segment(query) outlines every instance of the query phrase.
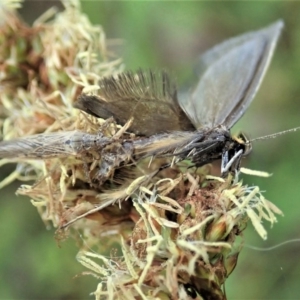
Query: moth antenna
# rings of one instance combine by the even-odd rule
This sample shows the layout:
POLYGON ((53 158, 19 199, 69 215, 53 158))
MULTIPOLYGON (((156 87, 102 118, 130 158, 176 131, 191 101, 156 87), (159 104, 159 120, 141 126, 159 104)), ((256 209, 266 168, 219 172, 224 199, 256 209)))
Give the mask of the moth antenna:
POLYGON ((251 142, 259 140, 263 140, 267 139, 276 138, 278 136, 292 132, 296 132, 296 131, 300 130, 300 126, 298 127, 297 127, 290 129, 279 132, 272 134, 256 138, 252 139, 253 140, 248 140, 247 143, 251 143, 251 142))

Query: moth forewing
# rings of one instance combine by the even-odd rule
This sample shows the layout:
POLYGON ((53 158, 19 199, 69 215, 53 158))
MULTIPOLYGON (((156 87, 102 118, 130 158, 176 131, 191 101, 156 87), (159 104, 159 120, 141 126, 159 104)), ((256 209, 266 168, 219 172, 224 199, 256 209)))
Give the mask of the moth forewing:
POLYGON ((199 74, 200 79, 196 86, 189 97, 189 101, 180 98, 179 103, 191 121, 197 129, 204 127, 212 128, 219 125, 224 125, 229 129, 237 122, 244 113, 253 99, 263 78, 269 64, 282 28, 284 23, 280 20, 263 29, 253 32, 247 33, 238 37, 228 40, 214 47, 206 52, 201 59, 202 66, 202 70, 199 74))
POLYGON ((39 134, 22 138, 15 139, 7 141, 2 141, 0 144, 0 158, 16 158, 39 159, 45 159, 59 157, 76 156, 90 150, 100 150, 106 146, 107 144, 111 142, 111 138, 105 137, 101 134, 89 134, 85 132, 77 131, 70 131, 68 132, 58 132, 39 134))

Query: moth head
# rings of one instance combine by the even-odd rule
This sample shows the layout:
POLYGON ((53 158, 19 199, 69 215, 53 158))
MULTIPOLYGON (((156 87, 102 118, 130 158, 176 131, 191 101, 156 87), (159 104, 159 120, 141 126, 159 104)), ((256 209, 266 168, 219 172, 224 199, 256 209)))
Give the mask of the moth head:
POLYGON ((242 149, 243 151, 243 152, 242 156, 246 156, 250 154, 252 150, 252 145, 251 141, 247 136, 245 133, 242 132, 237 135, 238 136, 233 137, 233 139, 236 144, 236 148, 237 150, 242 149))

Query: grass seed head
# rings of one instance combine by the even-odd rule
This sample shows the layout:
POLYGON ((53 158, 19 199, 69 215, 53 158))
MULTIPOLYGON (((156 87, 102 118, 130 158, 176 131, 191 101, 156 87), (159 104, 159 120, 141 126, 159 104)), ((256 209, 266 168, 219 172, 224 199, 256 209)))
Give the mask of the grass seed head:
MULTIPOLYGON (((79 230, 84 244, 76 259, 100 280, 94 295, 98 299, 166 299, 226 299, 222 287, 235 266, 242 247, 238 239, 250 220, 261 237, 266 239, 266 231, 262 222, 267 221, 273 224, 280 210, 263 197, 258 187, 248 187, 230 178, 224 179, 210 176, 208 166, 196 171, 186 161, 160 172, 155 171, 173 160, 168 158, 141 161, 137 164, 127 162, 127 157, 112 157, 115 162, 107 179, 103 181, 97 180, 103 161, 98 153, 90 152, 85 155, 41 160, 13 159, 17 164, 16 170, 1 183, 1 187, 16 179, 36 182, 31 185, 22 185, 16 193, 28 196, 46 224, 58 228, 68 227, 59 231, 57 238, 64 238, 67 232, 76 238, 79 230), (117 243, 121 250, 120 257, 113 249, 117 243), (96 247, 97 253, 89 251, 90 247, 96 247)), ((82 91, 95 92, 100 77, 117 74, 122 70, 121 58, 115 59, 109 51, 106 38, 101 26, 94 26, 81 11, 79 1, 63 1, 66 9, 60 13, 50 9, 31 26, 26 25, 13 9, 18 2, 9 2, 12 6, 1 5, 0 12, 4 17, 0 23, 1 91, 0 109, 2 118, 0 123, 4 140, 41 133, 79 130, 89 134, 100 134, 108 138, 133 139, 133 135, 111 120, 98 119, 74 109, 73 104, 82 91)), ((110 145, 105 153, 109 157, 110 151, 121 148, 117 142, 110 145)), ((1 159, 0 166, 12 161, 7 159, 1 159)))

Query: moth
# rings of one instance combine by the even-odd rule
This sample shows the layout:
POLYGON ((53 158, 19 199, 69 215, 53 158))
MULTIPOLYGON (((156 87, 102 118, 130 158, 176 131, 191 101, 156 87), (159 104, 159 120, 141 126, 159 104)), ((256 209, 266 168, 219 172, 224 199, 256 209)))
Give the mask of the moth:
MULTIPOLYGON (((173 156, 178 160, 189 158, 195 166, 199 167, 216 160, 221 159, 221 172, 224 177, 231 170, 238 171, 241 159, 251 151, 251 143, 242 135, 237 138, 233 138, 230 133, 230 129, 243 115, 252 101, 259 87, 271 60, 276 44, 284 23, 280 20, 263 29, 247 33, 228 40, 212 48, 202 55, 198 62, 197 84, 184 96, 178 95, 176 86, 165 71, 157 72, 147 71, 127 72, 114 76, 102 78, 99 82, 99 95, 82 94, 74 105, 78 109, 96 117, 105 119, 113 117, 118 124, 124 125, 132 118, 129 130, 135 134, 135 138, 120 139, 121 148, 126 149, 126 157, 130 156, 136 160, 152 156, 173 156)), ((100 156, 104 149, 109 149, 110 144, 115 143, 115 139, 106 137, 101 134, 90 134, 74 131, 42 134, 6 141, 0 142, 0 158, 20 157, 38 159, 56 157, 77 156, 86 151, 94 151, 99 152, 100 156)), ((115 154, 112 148, 110 155, 110 168, 115 167, 114 160, 121 155, 119 146, 115 154)), ((100 171, 105 178, 106 168, 100 171)))
POLYGON ((230 133, 230 129, 242 116, 252 101, 259 87, 268 67, 284 23, 280 20, 263 29, 232 38, 212 48, 202 55, 199 62, 200 68, 197 75, 199 79, 195 87, 186 96, 178 96, 176 88, 165 71, 154 73, 150 71, 127 72, 113 77, 104 78, 99 82, 100 90, 100 95, 88 95, 82 94, 74 106, 94 116, 102 118, 114 117, 117 123, 124 125, 130 116, 134 119, 130 128, 133 132, 144 137, 133 141, 133 153, 136 158, 149 156, 172 155, 179 160, 189 158, 195 166, 199 167, 216 160, 221 159, 221 173, 224 177, 230 170, 238 171, 242 157, 248 154, 251 150, 251 144, 243 134, 234 139, 230 133))

